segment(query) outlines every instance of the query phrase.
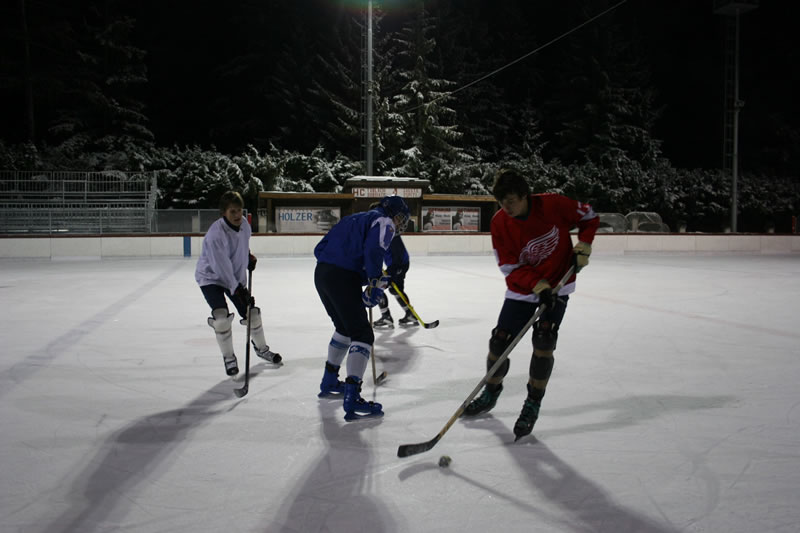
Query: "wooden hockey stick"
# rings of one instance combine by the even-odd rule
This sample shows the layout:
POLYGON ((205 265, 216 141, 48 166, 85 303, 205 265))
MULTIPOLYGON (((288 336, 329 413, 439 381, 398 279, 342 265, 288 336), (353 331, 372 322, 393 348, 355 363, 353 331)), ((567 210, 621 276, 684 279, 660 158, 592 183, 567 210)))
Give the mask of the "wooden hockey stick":
MULTIPOLYGON (((370 356, 372 369, 373 383, 376 386, 382 382, 388 375, 387 371, 382 371, 380 375, 377 375, 376 369, 375 356, 375 347, 373 342, 370 356)), ((369 317, 370 327, 372 327, 373 320, 372 312, 372 308, 369 308, 369 317)))
MULTIPOLYGON (((457 419, 461 416, 468 405, 481 389, 496 372, 507 359, 511 352, 535 322, 539 318, 546 308, 544 305, 539 305, 533 315, 478 384, 468 396, 438 434, 432 439, 426 442, 414 444, 407 444, 399 446, 397 453, 397 457, 405 457, 421 453, 432 449, 448 430, 457 419)), ((572 276, 574 268, 571 266, 555 288, 552 293, 557 294, 567 280, 572 276)))

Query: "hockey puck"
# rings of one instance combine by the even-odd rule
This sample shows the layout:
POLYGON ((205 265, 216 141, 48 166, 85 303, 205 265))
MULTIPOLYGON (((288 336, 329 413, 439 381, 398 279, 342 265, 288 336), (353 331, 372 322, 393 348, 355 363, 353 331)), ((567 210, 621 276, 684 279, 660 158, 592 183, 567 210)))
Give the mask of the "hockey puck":
POLYGON ((438 466, 444 468, 449 466, 452 460, 449 456, 445 455, 444 455, 439 458, 438 466))

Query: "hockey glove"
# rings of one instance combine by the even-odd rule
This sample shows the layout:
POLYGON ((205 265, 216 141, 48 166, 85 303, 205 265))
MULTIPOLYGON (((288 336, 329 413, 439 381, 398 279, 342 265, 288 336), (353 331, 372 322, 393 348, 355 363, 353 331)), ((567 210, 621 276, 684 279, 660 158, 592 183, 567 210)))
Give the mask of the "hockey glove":
POLYGON ((542 279, 537 283, 533 289, 534 294, 538 296, 540 304, 545 305, 548 309, 552 309, 554 307, 555 299, 551 286, 546 279, 542 279))
POLYGON ((573 260, 574 270, 576 274, 583 268, 588 265, 591 252, 591 245, 587 243, 579 241, 573 249, 573 260))
POLYGON ((385 273, 378 278, 373 278, 368 280, 368 289, 375 288, 383 290, 391 283, 391 278, 385 273))
POLYGON ((251 306, 255 306, 255 302, 254 298, 250 295, 249 291, 243 285, 239 285, 234 293, 234 297, 235 297, 246 307, 251 306))
POLYGON ((257 259, 252 253, 249 254, 248 269, 250 271, 254 271, 256 267, 257 259))
POLYGON ((369 288, 365 289, 362 295, 362 302, 365 307, 370 308, 378 305, 383 296, 384 292, 381 288, 369 288))

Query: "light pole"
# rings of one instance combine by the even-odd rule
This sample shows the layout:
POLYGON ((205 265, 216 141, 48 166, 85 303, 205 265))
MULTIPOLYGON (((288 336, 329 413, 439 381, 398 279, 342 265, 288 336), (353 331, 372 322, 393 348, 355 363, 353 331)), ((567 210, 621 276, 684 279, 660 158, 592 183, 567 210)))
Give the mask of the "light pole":
POLYGON ((367 34, 366 57, 366 85, 364 89, 366 94, 366 133, 365 146, 366 150, 365 159, 365 172, 367 176, 373 176, 373 112, 372 108, 373 102, 373 69, 372 54, 373 44, 372 9, 372 0, 368 0, 367 13, 367 34))
POLYGON ((731 188, 731 232, 737 232, 739 151, 738 147, 739 131, 739 113, 744 104, 739 94, 740 24, 740 15, 758 7, 759 0, 714 0, 714 12, 727 17, 725 24, 725 67, 723 134, 723 170, 730 167, 732 179, 731 188))

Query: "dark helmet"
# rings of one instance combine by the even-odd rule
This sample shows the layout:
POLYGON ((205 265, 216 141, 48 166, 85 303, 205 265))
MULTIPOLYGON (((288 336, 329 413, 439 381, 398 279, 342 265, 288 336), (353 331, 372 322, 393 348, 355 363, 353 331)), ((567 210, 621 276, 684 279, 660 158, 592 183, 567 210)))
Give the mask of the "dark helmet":
POLYGON ((386 196, 380 201, 380 206, 387 215, 393 218, 398 215, 401 215, 402 221, 398 226, 398 230, 401 232, 405 230, 410 216, 410 209, 401 196, 386 196))

